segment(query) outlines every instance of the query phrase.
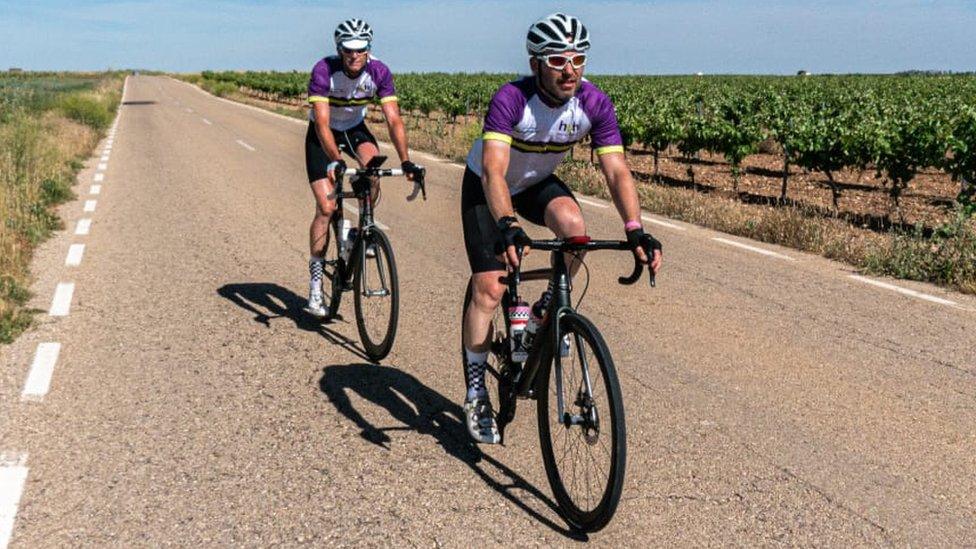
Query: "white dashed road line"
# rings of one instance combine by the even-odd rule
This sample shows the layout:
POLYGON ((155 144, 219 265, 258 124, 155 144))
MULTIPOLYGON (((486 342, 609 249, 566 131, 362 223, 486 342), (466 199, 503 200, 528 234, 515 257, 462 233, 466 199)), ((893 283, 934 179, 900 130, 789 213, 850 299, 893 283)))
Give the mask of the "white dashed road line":
POLYGON ((66 266, 77 266, 81 264, 85 248, 85 244, 72 244, 69 249, 65 263, 66 266))
POLYGON ((104 181, 105 176, 104 173, 96 173, 93 178, 93 181, 98 182, 104 181))
POLYGON ((212 125, 212 122, 206 118, 202 118, 202 120, 205 124, 210 125, 212 125))
POLYGON ((14 524, 21 496, 26 483, 28 472, 26 465, 27 453, 0 454, 0 549, 5 549, 9 544, 13 531, 14 524))
POLYGON ((56 287, 49 313, 50 316, 67 316, 69 313, 75 285, 74 283, 69 282, 67 283, 59 283, 56 287))
POLYGON ((96 200, 86 200, 83 211, 87 213, 94 212, 96 208, 97 202, 96 200))
POLYGON ((88 235, 91 227, 92 219, 88 218, 83 218, 78 221, 76 226, 76 230, 74 234, 79 236, 88 235))
POLYGON ((848 275, 852 279, 878 287, 890 290, 909 296, 939 304, 951 306, 959 306, 956 302, 909 289, 890 284, 858 275, 848 275))
POLYGON ((240 139, 236 141, 238 144, 252 152, 256 150, 256 149, 242 140, 241 141, 240 139))
POLYGON ((102 171, 107 170, 108 166, 107 163, 99 163, 97 167, 97 170, 101 170, 102 171))
POLYGON ((90 194, 92 195, 96 195, 100 194, 101 190, 101 185, 92 184, 90 188, 90 194))
POLYGON ((60 343, 52 342, 46 342, 38 345, 32 365, 21 396, 22 400, 30 400, 35 401, 40 400, 48 393, 54 369, 58 359, 61 347, 60 343))
POLYGON ((761 248, 756 247, 720 237, 713 237, 713 240, 729 245, 771 257, 773 257, 790 261, 795 261, 795 259, 789 256, 761 248))

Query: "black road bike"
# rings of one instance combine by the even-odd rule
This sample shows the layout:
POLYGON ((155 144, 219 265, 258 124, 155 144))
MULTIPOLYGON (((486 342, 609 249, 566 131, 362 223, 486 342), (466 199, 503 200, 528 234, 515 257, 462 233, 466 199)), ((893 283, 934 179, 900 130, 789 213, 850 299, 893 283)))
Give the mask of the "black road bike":
MULTIPOLYGON (((324 274, 328 283, 323 284, 324 297, 332 317, 336 316, 344 291, 354 291, 354 299, 356 322, 365 353, 372 361, 379 361, 388 355, 395 339, 399 310, 399 293, 397 269, 391 242, 388 237, 375 223, 373 217, 373 183, 377 178, 404 175, 403 169, 381 169, 387 157, 377 155, 364 168, 336 171, 336 194, 337 208, 331 219, 330 229, 336 245, 328 247, 324 265, 324 274), (358 202, 358 223, 352 243, 343 241, 341 229, 345 213, 342 199, 355 198, 358 202), (346 175, 350 177, 350 190, 343 189, 346 175)), ((414 190, 407 200, 412 202, 420 193, 426 201, 425 170, 420 166, 414 175, 414 190)))
MULTIPOLYGON (((539 437, 548 480, 563 518, 576 530, 596 532, 608 524, 615 512, 621 496, 626 463, 626 434, 623 399, 609 348, 593 323, 575 310, 572 304, 570 278, 565 258, 570 255, 578 260, 580 252, 600 250, 632 250, 626 241, 597 241, 584 236, 565 239, 533 240, 529 246, 534 249, 551 251, 552 268, 522 272, 518 269, 510 270, 505 279, 507 287, 491 328, 492 338, 489 355, 489 390, 497 393, 495 413, 503 444, 505 427, 514 419, 518 399, 536 399, 539 437), (529 280, 549 280, 553 285, 554 295, 533 338, 525 362, 513 361, 508 307, 520 301, 519 284, 529 280)), ((635 268, 630 276, 617 278, 621 284, 634 284, 640 277, 644 266, 635 258, 635 268)), ((464 303, 465 312, 471 300, 472 290, 470 280, 464 303)), ((654 273, 648 268, 650 283, 654 287, 654 273)))

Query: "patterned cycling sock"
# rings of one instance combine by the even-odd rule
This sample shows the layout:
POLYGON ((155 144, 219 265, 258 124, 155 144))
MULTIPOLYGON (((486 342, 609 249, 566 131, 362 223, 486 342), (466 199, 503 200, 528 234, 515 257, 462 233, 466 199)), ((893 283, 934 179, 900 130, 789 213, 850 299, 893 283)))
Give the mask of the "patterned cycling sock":
POLYGON ((314 288, 321 288, 322 281, 324 276, 324 259, 312 256, 309 260, 310 285, 314 288))
POLYGON ((466 362, 466 372, 468 380, 467 400, 472 400, 476 398, 482 398, 487 395, 487 389, 485 383, 485 377, 487 364, 484 360, 479 362, 466 362))

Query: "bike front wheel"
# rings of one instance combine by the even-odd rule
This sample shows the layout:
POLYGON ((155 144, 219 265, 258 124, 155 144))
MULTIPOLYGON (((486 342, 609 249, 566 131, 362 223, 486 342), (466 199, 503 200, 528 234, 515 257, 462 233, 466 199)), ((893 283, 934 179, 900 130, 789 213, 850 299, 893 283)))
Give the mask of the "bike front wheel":
POLYGON ((622 394, 608 347, 594 325, 584 317, 575 313, 569 313, 560 318, 558 343, 551 359, 540 365, 537 381, 539 435, 546 472, 555 498, 564 517, 571 526, 582 531, 595 532, 606 526, 614 515, 622 492, 626 461, 626 434, 622 394))
POLYGON ((391 243, 388 238, 380 229, 373 227, 363 237, 352 253, 359 254, 354 279, 354 298, 357 326, 366 355, 373 361, 378 361, 386 357, 391 349, 396 335, 399 307, 398 276, 391 243))

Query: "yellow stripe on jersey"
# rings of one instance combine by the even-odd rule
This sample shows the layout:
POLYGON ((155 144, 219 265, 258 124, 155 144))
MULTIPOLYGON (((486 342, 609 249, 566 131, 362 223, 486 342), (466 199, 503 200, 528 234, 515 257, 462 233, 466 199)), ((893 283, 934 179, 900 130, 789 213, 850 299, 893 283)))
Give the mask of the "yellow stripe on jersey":
POLYGON ((512 144, 512 137, 508 135, 502 133, 496 132, 485 132, 482 137, 483 140, 492 140, 504 142, 508 144, 512 144))
POLYGON ((328 97, 320 96, 309 96, 308 98, 308 102, 310 103, 314 103, 319 102, 329 103, 329 99, 328 97))
POLYGON ((612 146, 607 146, 596 148, 595 152, 598 156, 611 153, 624 153, 624 147, 621 145, 610 145, 612 146))
POLYGON ((390 102, 394 102, 398 101, 398 100, 397 96, 393 95, 395 96, 388 96, 380 99, 380 103, 383 104, 390 102))

